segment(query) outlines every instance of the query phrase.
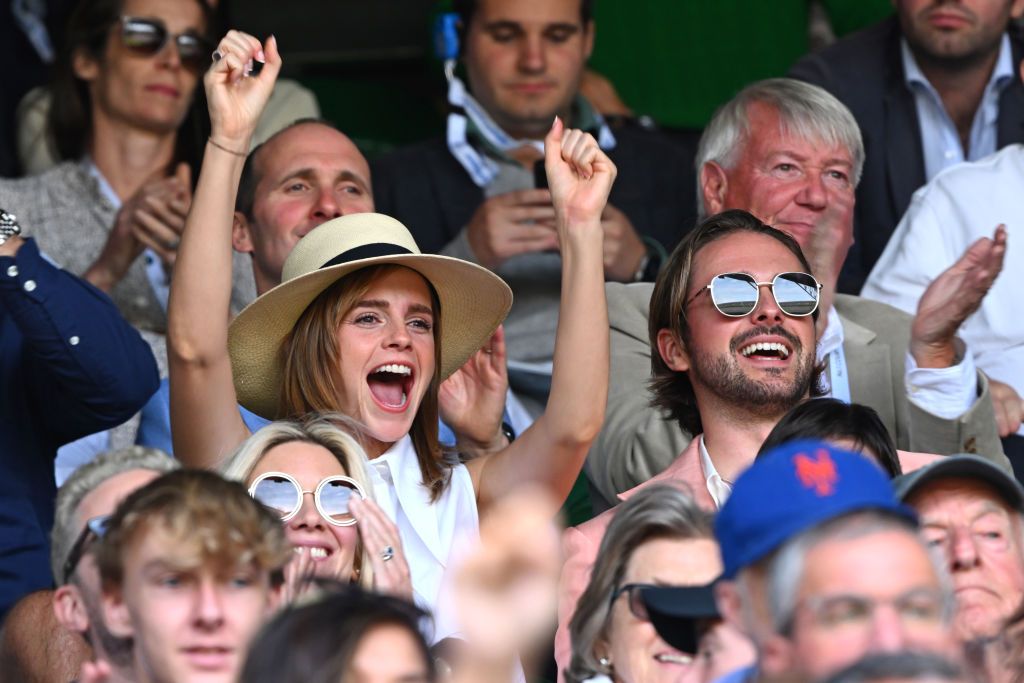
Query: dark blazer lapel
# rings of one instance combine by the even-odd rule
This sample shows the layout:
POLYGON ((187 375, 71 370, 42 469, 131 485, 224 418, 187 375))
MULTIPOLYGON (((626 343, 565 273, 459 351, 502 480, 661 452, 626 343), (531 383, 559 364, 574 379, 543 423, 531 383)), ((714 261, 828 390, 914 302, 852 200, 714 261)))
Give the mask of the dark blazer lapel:
POLYGON ((1012 26, 1009 32, 1014 73, 1014 77, 1002 93, 999 100, 999 113, 997 125, 997 146, 1001 148, 1009 144, 1024 142, 1024 84, 1017 76, 1017 70, 1024 56, 1024 29, 1012 26))
POLYGON ((428 163, 430 180, 436 197, 440 198, 437 203, 443 218, 448 240, 452 239, 468 222, 477 208, 484 200, 483 190, 476 185, 458 161, 448 150, 444 140, 440 140, 440 144, 432 148, 428 163))
MULTIPOLYGON (((894 208, 908 206, 913 192, 926 182, 919 121, 913 96, 904 83, 902 68, 897 66, 890 73, 889 83, 885 99, 884 150, 890 200, 898 220, 901 213, 894 208)), ((896 226, 882 226, 887 230, 893 230, 896 226)))

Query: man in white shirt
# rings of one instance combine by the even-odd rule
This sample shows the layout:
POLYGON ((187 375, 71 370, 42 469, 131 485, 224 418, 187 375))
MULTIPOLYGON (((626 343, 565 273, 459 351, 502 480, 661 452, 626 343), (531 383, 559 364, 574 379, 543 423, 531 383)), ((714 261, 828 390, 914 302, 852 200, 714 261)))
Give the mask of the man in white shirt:
MULTIPOLYGON (((817 328, 817 361, 825 366, 822 389, 834 398, 865 404, 875 409, 901 449, 933 453, 976 452, 1004 463, 986 378, 977 371, 969 354, 963 356, 954 335, 961 322, 983 297, 1001 263, 1001 251, 989 241, 977 272, 981 277, 969 286, 949 286, 957 272, 944 276, 944 285, 932 287, 928 315, 914 318, 886 306, 855 297, 835 294, 835 282, 852 240, 854 193, 864 158, 859 130, 849 110, 821 88, 789 79, 774 79, 750 85, 717 113, 705 131, 698 150, 699 204, 706 214, 739 207, 792 236, 804 250, 823 289, 817 328)), ((587 473, 608 502, 667 468, 687 448, 693 433, 666 411, 650 407, 651 394, 643 384, 650 378, 652 339, 669 321, 647 321, 652 288, 644 284, 608 286, 609 315, 612 331, 610 392, 604 430, 588 456, 587 473)), ((749 463, 757 449, 753 447, 744 459, 749 463)))
MULTIPOLYGON (((904 310, 913 311, 927 286, 962 253, 1002 224, 1009 233, 1024 228, 1021 193, 1024 188, 1024 144, 1013 144, 980 161, 963 164, 940 173, 927 185, 916 192, 906 213, 865 284, 862 296, 884 302, 904 310)), ((997 398, 996 413, 1005 450, 1012 460, 1024 457, 1024 430, 1020 427, 1024 408, 1020 395, 1024 393, 1024 319, 1014 313, 1020 308, 1019 293, 1024 282, 1024 252, 1017 247, 1008 250, 1006 268, 976 311, 965 322, 959 334, 967 342, 977 366, 992 378, 1007 384, 993 384, 993 397, 997 398)))

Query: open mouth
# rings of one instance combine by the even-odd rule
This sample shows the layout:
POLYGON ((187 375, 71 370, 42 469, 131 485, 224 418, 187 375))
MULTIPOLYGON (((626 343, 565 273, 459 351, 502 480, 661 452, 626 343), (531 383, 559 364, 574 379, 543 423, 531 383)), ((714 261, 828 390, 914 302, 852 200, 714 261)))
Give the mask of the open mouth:
POLYGON ((683 654, 659 653, 654 656, 654 659, 660 663, 683 665, 687 665, 692 664, 693 660, 691 656, 683 654))
POLYGON ((741 347, 738 351, 745 357, 753 357, 784 360, 792 353, 789 347, 782 343, 778 342, 757 342, 741 347))
POLYGON ((367 381, 371 394, 376 402, 386 409, 394 411, 403 411, 408 405, 408 399, 413 384, 414 374, 412 367, 402 363, 388 363, 375 368, 367 377, 367 381))

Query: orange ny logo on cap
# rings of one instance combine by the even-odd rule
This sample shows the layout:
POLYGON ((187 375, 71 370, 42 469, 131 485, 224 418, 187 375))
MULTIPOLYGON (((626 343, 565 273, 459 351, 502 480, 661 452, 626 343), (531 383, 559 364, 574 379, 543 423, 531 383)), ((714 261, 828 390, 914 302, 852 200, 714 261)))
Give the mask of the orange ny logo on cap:
POLYGON ((826 450, 820 448, 813 459, 807 455, 802 453, 796 455, 793 460, 799 480, 806 488, 813 488, 817 495, 824 496, 834 494, 834 486, 838 479, 835 464, 826 450))

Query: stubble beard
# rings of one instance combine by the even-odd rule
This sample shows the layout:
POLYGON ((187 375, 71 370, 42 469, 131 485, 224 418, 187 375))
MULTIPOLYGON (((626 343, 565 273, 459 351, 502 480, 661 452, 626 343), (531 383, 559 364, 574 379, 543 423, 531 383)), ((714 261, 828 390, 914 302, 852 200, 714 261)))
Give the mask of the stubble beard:
POLYGON ((762 381, 748 376, 738 364, 734 355, 743 341, 739 338, 733 340, 729 354, 713 354, 701 352, 694 354, 691 370, 692 378, 704 386, 725 404, 735 406, 752 415, 761 418, 780 417, 808 396, 814 368, 814 360, 809 353, 805 353, 802 344, 798 338, 788 333, 784 335, 790 343, 795 360, 792 370, 792 380, 785 382, 786 368, 766 368, 761 371, 767 376, 762 381))

